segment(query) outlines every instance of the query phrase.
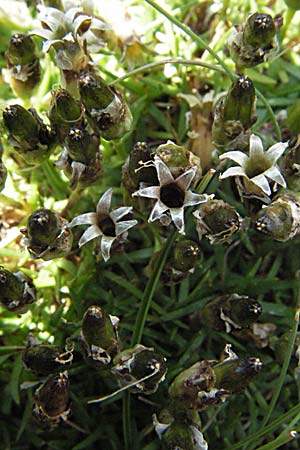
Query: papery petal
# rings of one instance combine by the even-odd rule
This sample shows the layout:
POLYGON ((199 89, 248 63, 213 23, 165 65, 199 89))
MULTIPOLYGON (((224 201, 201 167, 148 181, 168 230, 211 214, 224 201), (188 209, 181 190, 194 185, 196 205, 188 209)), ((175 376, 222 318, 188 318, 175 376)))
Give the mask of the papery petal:
POLYGON ((92 225, 84 232, 79 241, 79 247, 83 246, 84 245, 88 242, 102 235, 102 231, 99 229, 97 225, 92 225))
POLYGON ((183 207, 179 208, 170 208, 170 212, 172 219, 172 220, 174 223, 179 232, 179 233, 183 234, 184 232, 185 225, 184 224, 184 211, 183 207))
POLYGON ((59 44, 63 43, 63 40, 59 39, 55 39, 51 40, 52 39, 45 41, 42 46, 42 49, 43 53, 48 53, 50 49, 54 44, 55 47, 55 44, 59 44))
POLYGON ((221 160, 225 159, 229 159, 237 163, 241 166, 243 167, 247 162, 249 158, 248 157, 246 154, 240 151, 228 151, 230 152, 226 152, 219 156, 220 161, 221 160))
POLYGON ((74 218, 68 225, 69 228, 79 225, 96 225, 97 221, 97 217, 96 213, 85 213, 74 218))
POLYGON ((224 172, 219 177, 220 180, 233 176, 247 176, 244 169, 243 168, 239 166, 234 166, 236 167, 231 167, 224 172))
POLYGON ((137 191, 132 194, 133 197, 136 196, 144 197, 149 198, 159 199, 160 197, 160 186, 152 186, 150 187, 144 188, 137 191))
POLYGON ((166 164, 156 155, 154 158, 154 162, 157 172, 157 174, 160 185, 163 185, 168 184, 174 182, 174 178, 172 175, 170 170, 166 164))
POLYGON ((269 161, 273 164, 280 158, 288 146, 289 145, 286 141, 286 143, 281 142, 272 146, 267 150, 266 154, 268 157, 269 161))
POLYGON ((163 213, 169 209, 166 205, 159 200, 155 203, 155 204, 153 208, 149 217, 148 222, 152 222, 155 221, 160 218, 163 213))
POLYGON ((98 215, 98 213, 109 213, 110 206, 111 204, 113 190, 110 187, 101 197, 98 202, 96 210, 98 215))
POLYGON ((271 189, 268 181, 265 175, 264 174, 260 174, 250 179, 251 183, 252 182, 262 190, 265 194, 270 195, 271 193, 271 189))
POLYGON ((212 197, 206 194, 198 194, 194 193, 191 191, 187 191, 185 195, 184 203, 184 207, 197 205, 198 204, 207 202, 207 201, 212 197))
POLYGON ((110 253, 111 247, 113 243, 116 238, 115 237, 111 237, 104 235, 102 235, 100 246, 101 254, 105 262, 110 258, 110 253))
POLYGON ((119 207, 111 212, 110 215, 111 219, 115 222, 116 222, 122 218, 123 217, 132 212, 133 207, 119 207))
POLYGON ((118 236, 125 232, 136 225, 139 222, 136 220, 129 220, 127 221, 123 221, 116 224, 115 228, 116 232, 116 236, 118 236))
POLYGON ((272 167, 266 170, 263 174, 265 176, 270 179, 274 181, 278 184, 283 187, 286 187, 286 183, 285 180, 277 166, 272 166, 272 167))
POLYGON ((197 170, 197 168, 195 167, 193 167, 191 168, 179 176, 175 181, 178 186, 184 191, 185 191, 189 188, 192 181, 196 174, 197 170))
POLYGON ((249 152, 251 160, 257 158, 261 158, 264 154, 263 146, 262 141, 259 137, 253 134, 251 134, 250 139, 249 148, 249 152))

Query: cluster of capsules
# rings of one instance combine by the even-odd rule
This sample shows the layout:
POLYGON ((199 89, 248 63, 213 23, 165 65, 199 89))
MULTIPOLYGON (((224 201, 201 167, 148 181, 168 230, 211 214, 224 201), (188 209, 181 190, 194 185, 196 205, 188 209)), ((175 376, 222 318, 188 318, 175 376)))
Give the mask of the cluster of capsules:
MULTIPOLYGON (((144 215, 149 212, 148 222, 159 222, 158 229, 164 236, 172 225, 179 233, 162 273, 163 284, 179 283, 193 272, 202 255, 199 243, 186 237, 185 207, 197 207, 193 214, 199 239, 206 237, 211 244, 230 244, 244 227, 245 222, 233 206, 211 195, 196 193, 202 175, 201 160, 185 147, 169 141, 155 147, 141 141, 134 146, 123 167, 122 184, 132 207, 124 206, 111 210, 112 189, 107 190, 100 198, 95 212, 83 214, 69 222, 56 212, 42 208, 31 213, 24 231, 26 245, 32 257, 47 260, 64 256, 93 239, 98 241, 101 256, 106 262, 114 250, 126 240, 128 232, 138 221, 129 219, 132 208, 144 215), (74 235, 72 228, 78 225, 90 225, 79 240, 74 235)), ((108 29, 106 24, 91 16, 88 21, 80 8, 70 8, 64 12, 59 7, 41 11, 43 29, 33 33, 46 39, 44 51, 54 47, 64 86, 53 91, 48 113, 49 125, 35 111, 16 104, 8 106, 2 114, 10 145, 27 165, 36 165, 45 162, 57 146, 64 148, 55 166, 64 170, 72 190, 77 186, 85 187, 97 181, 102 173, 102 160, 99 148, 100 136, 107 140, 120 138, 131 129, 132 116, 122 95, 100 77, 90 60, 88 45, 95 45, 95 38, 108 29)), ((233 176, 241 199, 253 221, 256 231, 279 241, 289 241, 299 233, 299 144, 297 140, 273 145, 265 152, 260 138, 250 132, 255 119, 255 91, 252 81, 244 74, 245 69, 263 62, 277 47, 276 33, 282 23, 266 14, 254 13, 229 37, 228 46, 232 58, 236 64, 237 74, 228 91, 215 105, 212 136, 220 160, 231 160, 239 164, 221 173, 220 180, 233 176)), ((200 429, 198 412, 218 405, 227 398, 242 391, 263 366, 257 357, 239 358, 227 344, 221 360, 201 360, 179 373, 170 385, 166 408, 153 417, 154 426, 165 450, 178 448, 204 450, 208 448, 200 429)), ((98 367, 108 367, 121 388, 148 395, 154 393, 167 372, 166 360, 154 349, 140 344, 122 351, 117 331, 119 319, 106 313, 102 307, 96 305, 88 308, 84 315, 79 340, 85 360, 98 367)), ((52 345, 32 343, 25 350, 23 358, 26 367, 39 375, 50 375, 35 392, 33 414, 39 423, 55 427, 62 420, 67 421, 71 410, 68 373, 65 369, 73 361, 73 349, 68 347, 63 351, 52 345)), ((238 334, 242 330, 253 326, 261 313, 261 306, 256 300, 234 293, 213 299, 197 315, 196 320, 215 330, 238 334)), ((29 36, 18 34, 12 37, 6 56, 10 78, 16 94, 25 97, 38 83, 41 73, 33 39, 29 36)), ((11 312, 24 313, 36 298, 36 291, 31 280, 19 272, 14 274, 1 267, 0 272, 1 301, 11 312)), ((1 187, 5 185, 6 169, 0 165, 1 187)), ((155 253, 148 267, 149 273, 160 255, 155 253)), ((190 318, 192 327, 195 316, 190 318)))

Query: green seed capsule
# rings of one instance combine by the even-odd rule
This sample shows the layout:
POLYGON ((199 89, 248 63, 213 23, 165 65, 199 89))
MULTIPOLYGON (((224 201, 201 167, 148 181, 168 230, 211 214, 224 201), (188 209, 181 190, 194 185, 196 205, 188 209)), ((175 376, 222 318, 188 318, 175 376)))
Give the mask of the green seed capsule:
POLYGON ((67 371, 58 375, 50 375, 47 379, 36 391, 34 397, 34 405, 33 414, 35 419, 41 424, 46 424, 53 428, 59 424, 60 420, 66 420, 70 412, 69 387, 69 381, 67 371))
POLYGON ((186 425, 179 422, 173 422, 167 430, 163 433, 161 441, 163 450, 174 450, 178 449, 191 450, 195 450, 195 445, 193 433, 189 426, 186 425))
POLYGON ((254 357, 251 357, 246 359, 238 359, 240 358, 233 359, 229 358, 213 367, 214 372, 216 377, 215 386, 219 389, 224 389, 230 392, 230 394, 237 394, 243 391, 262 368, 262 364, 260 360, 254 357))
POLYGON ((69 129, 74 126, 78 126, 83 124, 83 113, 81 103, 72 97, 67 90, 61 88, 56 91, 52 91, 52 98, 49 113, 48 113, 51 124, 58 136, 59 141, 62 143, 67 134, 69 129))
POLYGON ((280 195, 273 200, 271 204, 261 209, 261 210, 258 214, 255 224, 257 231, 262 232, 270 238, 279 241, 285 242, 294 238, 300 231, 300 197, 289 192, 287 193, 280 195))
POLYGON ((30 306, 36 299, 36 290, 31 279, 25 275, 21 272, 12 273, 0 266, 0 301, 3 305, 6 308, 10 311, 21 314, 27 312, 30 306))
POLYGON ((182 240, 174 244, 173 253, 172 260, 171 258, 170 264, 173 268, 182 272, 187 272, 192 269, 193 269, 198 259, 200 252, 200 248, 196 242, 189 240, 182 240))
POLYGON ((151 184, 151 183, 156 184, 158 183, 157 174, 154 165, 150 165, 144 164, 154 159, 153 158, 153 155, 147 143, 143 142, 137 142, 134 146, 129 155, 128 166, 128 171, 131 178, 138 188, 140 182, 148 183, 151 184))
POLYGON ((28 220, 27 231, 29 238, 38 245, 50 245, 54 241, 61 231, 60 226, 57 215, 48 209, 42 208, 33 212, 30 216, 28 220))
POLYGON ((82 128, 73 127, 68 131, 65 142, 68 154, 73 161, 77 161, 87 165, 96 158, 96 154, 99 150, 99 138, 94 134, 90 134, 86 129, 82 128))
POLYGON ((112 358, 119 350, 119 342, 117 330, 119 320, 117 317, 109 315, 99 306, 95 305, 88 308, 84 315, 82 325, 82 336, 84 348, 87 355, 91 360, 100 364, 109 364, 112 358))
POLYGON ((231 294, 233 295, 222 296, 208 303, 197 316, 204 325, 220 331, 225 331, 229 333, 233 330, 244 328, 257 321, 262 311, 261 305, 256 301, 246 296, 240 296, 236 294, 231 294))
POLYGON ((21 106, 16 104, 16 105, 7 106, 3 112, 3 118, 5 126, 13 137, 15 139, 19 142, 24 143, 25 145, 33 147, 37 145, 39 140, 38 133, 39 135, 39 124, 36 118, 32 113, 21 106))
POLYGON ((125 350, 116 355, 113 362, 114 366, 112 369, 112 373, 117 376, 120 386, 127 386, 128 384, 135 383, 135 386, 130 388, 130 392, 137 393, 152 394, 157 390, 159 383, 164 380, 167 369, 164 358, 160 355, 152 348, 148 348, 141 345, 136 345, 134 348, 125 350))
POLYGON ((81 76, 79 80, 80 96, 92 125, 97 133, 100 131, 102 136, 108 140, 120 138, 127 132, 130 130, 132 123, 132 116, 128 107, 122 96, 113 88, 108 85, 101 77, 91 72, 88 72, 81 76))
POLYGON ((22 356, 24 365, 27 369, 39 375, 46 375, 50 374, 55 371, 60 370, 66 365, 70 364, 73 359, 73 353, 70 351, 62 352, 58 347, 49 345, 34 345, 25 349, 22 356))
POLYGON ((239 120, 244 128, 250 127, 253 121, 254 112, 255 108, 255 101, 256 99, 254 86, 251 80, 246 76, 239 76, 232 84, 225 98, 224 102, 223 117, 225 121, 232 120, 239 120))
POLYGON ((5 56, 8 60, 10 64, 15 65, 24 65, 32 63, 36 59, 35 50, 35 44, 31 37, 23 34, 14 34, 11 38, 8 50, 5 56))
POLYGON ((268 47, 271 43, 276 33, 276 29, 275 24, 273 19, 270 15, 266 14, 258 13, 254 13, 247 19, 244 27, 243 38, 244 44, 255 47, 259 47, 263 48, 268 47))

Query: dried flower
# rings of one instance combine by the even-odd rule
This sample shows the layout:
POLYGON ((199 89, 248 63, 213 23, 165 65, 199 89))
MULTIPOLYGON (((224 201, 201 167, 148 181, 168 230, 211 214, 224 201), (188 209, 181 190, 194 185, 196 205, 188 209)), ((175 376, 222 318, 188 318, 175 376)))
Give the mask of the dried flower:
POLYGON ((255 224, 257 231, 261 232, 268 236, 268 237, 277 241, 285 242, 294 238, 300 231, 300 196, 288 191, 280 195, 279 195, 268 205, 262 208, 257 217, 255 224))
POLYGON ((96 238, 100 238, 100 249, 102 257, 106 262, 110 257, 110 252, 113 244, 123 242, 127 239, 128 230, 137 224, 137 220, 127 220, 119 221, 125 216, 132 212, 132 207, 120 207, 110 212, 111 201, 113 192, 110 187, 102 196, 99 200, 97 205, 96 212, 92 213, 86 213, 76 217, 69 223, 69 227, 73 227, 79 225, 91 225, 80 238, 79 245, 81 247, 91 240, 96 238))
POLYGON ((46 425, 51 428, 55 428, 61 420, 67 420, 70 413, 69 386, 69 381, 67 371, 58 375, 51 375, 46 380, 36 391, 34 395, 33 416, 40 425, 46 425))
POLYGON ((230 205, 221 200, 216 199, 212 199, 198 208, 193 214, 196 219, 196 227, 200 241, 204 234, 209 240, 211 244, 231 243, 234 234, 239 231, 242 221, 240 216, 236 210, 230 205))
POLYGON ((202 195, 193 193, 189 188, 197 172, 197 167, 192 167, 175 179, 167 165, 156 155, 155 155, 153 164, 156 168, 159 184, 158 186, 144 187, 132 194, 134 196, 156 199, 156 202, 147 221, 152 222, 159 219, 162 225, 167 226, 173 221, 176 227, 180 233, 184 233, 185 224, 184 223, 184 208, 206 202, 211 196, 204 194, 202 195))
POLYGON ((99 306, 95 305, 88 308, 83 317, 81 336, 82 341, 85 352, 90 360, 101 365, 106 365, 110 363, 112 358, 119 350, 119 340, 117 330, 119 322, 119 318, 115 316, 109 315, 99 306))
POLYGON ((28 219, 27 228, 20 231, 25 235, 24 242, 33 258, 41 258, 45 260, 49 260, 64 256, 69 253, 72 247, 73 239, 73 235, 70 229, 69 230, 67 220, 61 217, 57 214, 45 208, 41 208, 33 212, 28 219))
POLYGON ((158 389, 158 385, 164 380, 167 369, 165 362, 165 359, 152 348, 149 348, 139 344, 132 348, 124 350, 114 357, 112 372, 117 377, 121 387, 134 383, 135 383, 134 387, 129 388, 131 392, 136 393, 152 394, 158 389))
POLYGON ((0 297, 2 305, 10 311, 14 312, 19 314, 27 312, 33 302, 34 303, 36 300, 36 296, 37 292, 35 288, 31 278, 30 278, 21 272, 12 273, 0 266, 0 297))
POLYGON ((286 188, 286 183, 276 163, 281 156, 289 144, 281 142, 274 145, 264 152, 261 139, 252 133, 250 140, 249 156, 240 151, 232 151, 221 154, 220 159, 230 159, 239 164, 239 166, 231 167, 221 174, 220 178, 221 180, 232 176, 237 177, 237 185, 242 197, 251 198, 257 198, 269 204, 271 194, 277 190, 277 184, 286 188), (270 180, 272 183, 270 186, 270 180))

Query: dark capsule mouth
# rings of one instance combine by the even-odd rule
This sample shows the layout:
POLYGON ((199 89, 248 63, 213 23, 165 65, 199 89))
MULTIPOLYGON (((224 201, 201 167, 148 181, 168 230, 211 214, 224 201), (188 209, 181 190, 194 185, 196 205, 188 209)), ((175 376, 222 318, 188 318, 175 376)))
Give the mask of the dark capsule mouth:
POLYGON ((99 218, 98 219, 98 227, 100 228, 104 235, 111 237, 116 237, 115 223, 113 221, 110 217, 105 215, 99 218))
POLYGON ((97 87, 97 80, 90 74, 84 74, 86 75, 82 75, 79 79, 79 84, 82 86, 89 87, 93 87, 93 88, 97 87))
POLYGON ((160 199, 167 207, 172 208, 179 208, 183 206, 184 204, 184 200, 185 194, 179 186, 175 183, 171 183, 169 184, 163 185, 160 190, 160 199))
POLYGON ((80 141, 83 139, 84 135, 82 130, 78 128, 73 128, 69 130, 68 137, 71 141, 79 142, 80 141))
POLYGON ((6 119, 14 118, 17 114, 17 108, 13 106, 9 106, 5 108, 3 112, 3 118, 6 119))
POLYGON ((272 18, 268 15, 265 15, 261 14, 263 15, 258 15, 254 21, 254 29, 257 31, 271 29, 273 28, 273 22, 272 18))
POLYGON ((7 277, 5 273, 4 272, 0 272, 0 283, 5 284, 7 281, 7 277))
POLYGON ((21 34, 14 34, 11 39, 11 44, 16 45, 14 46, 19 46, 23 43, 25 36, 21 34))

